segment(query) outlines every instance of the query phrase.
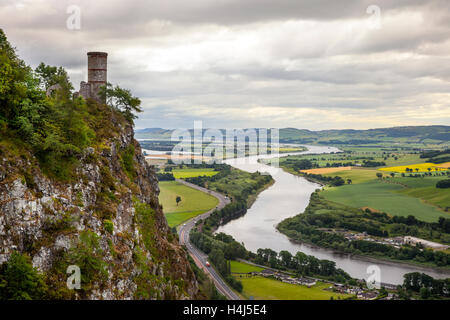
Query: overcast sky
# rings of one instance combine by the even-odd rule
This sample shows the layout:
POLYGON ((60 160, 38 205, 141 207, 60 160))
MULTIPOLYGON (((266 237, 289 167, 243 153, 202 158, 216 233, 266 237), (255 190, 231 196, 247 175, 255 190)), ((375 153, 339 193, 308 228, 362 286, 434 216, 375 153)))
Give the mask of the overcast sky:
POLYGON ((0 24, 22 58, 34 67, 41 61, 66 67, 76 88, 87 78, 86 51, 105 51, 109 53, 109 81, 129 89, 143 100, 144 112, 136 123, 136 127, 190 128, 195 120, 203 120, 205 127, 294 127, 314 130, 352 128, 356 129, 410 125, 450 124, 450 0, 370 0, 154 0, 150 1, 134 0, 0 0, 0 24), (81 13, 81 29, 72 31, 66 26, 71 14, 66 11, 73 5, 78 6, 81 13))

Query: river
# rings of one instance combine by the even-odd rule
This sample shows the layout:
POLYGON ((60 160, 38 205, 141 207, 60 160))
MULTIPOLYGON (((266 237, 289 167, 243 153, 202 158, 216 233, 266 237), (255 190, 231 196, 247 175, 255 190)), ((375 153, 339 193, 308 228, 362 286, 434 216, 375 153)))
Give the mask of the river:
POLYGON ((303 212, 308 205, 311 194, 321 186, 311 182, 301 177, 295 176, 284 171, 258 162, 258 159, 300 154, 318 154, 336 152, 340 151, 334 147, 306 146, 309 150, 304 152, 275 155, 253 156, 240 159, 231 159, 224 161, 234 167, 249 172, 268 172, 273 176, 275 183, 259 195, 255 202, 245 215, 219 228, 217 232, 223 232, 232 236, 239 242, 243 242, 247 249, 254 252, 259 248, 269 248, 278 252, 286 250, 294 254, 299 251, 323 259, 331 260, 336 262, 337 267, 341 268, 355 278, 364 279, 368 277, 367 271, 369 266, 376 265, 380 268, 381 283, 401 284, 405 273, 418 271, 426 273, 435 278, 448 278, 450 274, 442 272, 404 264, 385 262, 372 262, 367 259, 336 253, 330 250, 292 242, 284 235, 277 231, 276 226, 283 220, 303 212))

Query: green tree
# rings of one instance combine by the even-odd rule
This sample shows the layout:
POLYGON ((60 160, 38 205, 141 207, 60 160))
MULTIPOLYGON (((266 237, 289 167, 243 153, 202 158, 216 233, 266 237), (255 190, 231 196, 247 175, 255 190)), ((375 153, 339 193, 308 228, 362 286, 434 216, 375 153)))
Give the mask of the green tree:
POLYGON ((16 56, 15 51, 11 46, 2 30, 0 28, 0 126, 3 130, 1 137, 7 139, 9 137, 18 138, 31 147, 35 155, 39 160, 44 171, 58 178, 69 178, 72 164, 76 161, 75 158, 88 146, 95 135, 93 130, 89 127, 87 106, 82 99, 73 100, 71 92, 73 88, 64 69, 48 66, 42 63, 35 72, 16 56), (43 89, 56 83, 60 87, 52 97, 48 97, 43 89))
POLYGON ((31 264, 30 257, 14 252, 8 261, 0 266, 0 300, 40 300, 45 299, 46 293, 46 285, 43 278, 31 264))
POLYGON ((44 90, 46 90, 55 85, 59 85, 62 87, 66 87, 73 91, 73 87, 71 83, 67 73, 65 69, 61 67, 51 66, 45 64, 41 62, 35 71, 39 79, 39 83, 44 90))
POLYGON ((108 105, 121 112, 122 112, 126 119, 132 124, 134 124, 134 120, 138 117, 134 114, 135 112, 139 113, 143 111, 140 106, 141 104, 141 100, 131 94, 130 90, 123 89, 118 86, 112 87, 114 86, 109 83, 100 89, 99 95, 108 105))
POLYGON ((179 203, 180 202, 182 201, 182 198, 179 196, 177 196, 176 199, 177 207, 179 203))
POLYGON ((420 290, 420 295, 422 299, 428 299, 430 296, 430 290, 429 292, 428 288, 422 287, 420 290))
POLYGON ((291 253, 287 251, 284 250, 280 252, 279 255, 280 256, 282 265, 287 268, 290 268, 292 262, 292 258, 293 258, 291 253))
POLYGON ((79 266, 82 271, 81 276, 81 282, 85 290, 90 288, 95 281, 105 281, 108 277, 107 265, 103 260, 104 256, 104 252, 100 245, 100 237, 95 233, 91 231, 84 231, 79 235, 79 239, 75 242, 73 247, 68 252, 66 261, 70 264, 79 266))

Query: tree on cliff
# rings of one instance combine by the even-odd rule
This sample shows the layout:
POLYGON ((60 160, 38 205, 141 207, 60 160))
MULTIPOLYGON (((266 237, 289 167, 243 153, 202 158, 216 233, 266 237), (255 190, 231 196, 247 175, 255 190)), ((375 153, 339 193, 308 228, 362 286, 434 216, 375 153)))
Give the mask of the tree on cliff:
POLYGON ((45 299, 46 285, 43 278, 31 264, 30 258, 24 255, 14 252, 7 263, 0 265, 0 300, 20 300, 45 299))
POLYGON ((134 120, 138 117, 133 113, 137 112, 139 113, 143 111, 140 106, 142 101, 138 98, 133 96, 130 90, 121 88, 118 86, 113 87, 109 82, 107 85, 101 88, 99 94, 100 98, 104 100, 108 105, 121 112, 128 121, 132 124, 134 124, 134 120))
POLYGON ((74 88, 70 82, 69 77, 65 69, 61 67, 51 66, 45 64, 41 62, 35 71, 38 76, 41 87, 45 90, 49 89, 50 87, 55 85, 59 85, 63 87, 66 87, 71 90, 74 88))

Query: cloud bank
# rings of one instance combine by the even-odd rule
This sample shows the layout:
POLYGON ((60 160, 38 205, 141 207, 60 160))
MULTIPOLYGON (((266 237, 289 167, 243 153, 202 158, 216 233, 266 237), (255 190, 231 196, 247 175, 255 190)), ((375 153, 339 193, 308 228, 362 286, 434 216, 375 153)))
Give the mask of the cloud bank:
POLYGON ((413 0, 343 1, 321 0, 309 1, 287 0, 189 0, 119 1, 3 0, 0 4, 0 24, 23 58, 34 66, 42 61, 67 68, 75 85, 86 78, 86 51, 109 51, 109 81, 128 88, 142 98, 145 111, 137 122, 137 128, 162 127, 167 128, 192 127, 194 120, 204 120, 204 127, 295 127, 315 130, 337 128, 367 128, 409 125, 450 124, 450 69, 446 66, 450 65, 450 3, 445 0, 426 1, 413 0), (66 25, 68 17, 67 8, 74 5, 81 9, 81 30, 69 30, 66 25), (368 8, 380 9, 379 13, 368 8))

